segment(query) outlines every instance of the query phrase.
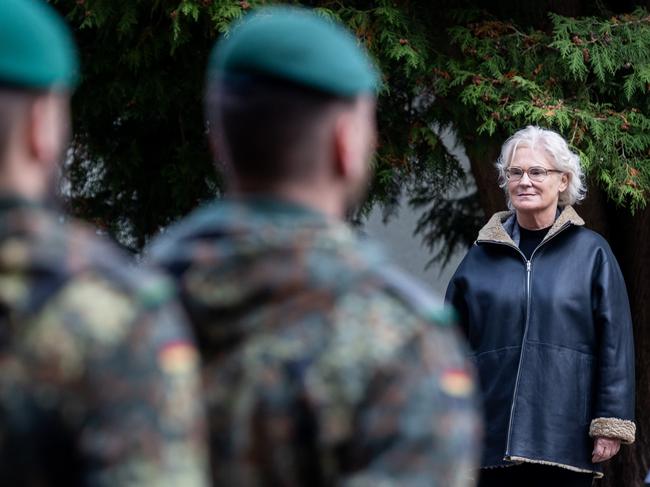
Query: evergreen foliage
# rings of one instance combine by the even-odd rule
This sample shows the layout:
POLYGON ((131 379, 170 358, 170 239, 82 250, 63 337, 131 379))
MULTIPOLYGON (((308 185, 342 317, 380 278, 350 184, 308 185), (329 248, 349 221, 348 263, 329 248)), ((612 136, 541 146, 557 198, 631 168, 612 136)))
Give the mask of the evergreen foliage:
POLYGON ((449 59, 441 55, 437 78, 433 82, 435 92, 447 99, 458 99, 475 114, 478 134, 512 133, 523 126, 533 124, 555 129, 566 137, 574 149, 580 153, 585 170, 605 187, 610 198, 634 212, 645 205, 650 183, 650 122, 647 99, 650 70, 650 17, 646 11, 639 9, 632 13, 606 19, 591 18, 574 19, 551 14, 552 30, 548 32, 522 28, 510 22, 494 20, 479 20, 450 28, 452 43, 460 49, 462 56, 449 59))
MULTIPOLYGON (((383 204, 388 217, 403 194, 426 210, 418 229, 432 250, 441 239, 449 241, 440 259, 469 242, 482 217, 476 194, 453 200, 449 195, 468 184, 456 155, 442 142, 441 134, 451 130, 479 164, 493 164, 493 160, 478 160, 477 154, 490 154, 514 131, 530 123, 552 128, 563 134, 580 154, 589 177, 600 184, 614 201, 633 212, 645 206, 650 185, 650 108, 646 100, 650 81, 650 16, 642 9, 618 16, 602 10, 592 17, 572 18, 545 13, 535 22, 521 22, 477 9, 469 1, 458 7, 457 2, 413 1, 398 3, 388 0, 371 1, 302 1, 347 24, 372 53, 385 75, 379 106, 380 143, 369 201, 362 213, 378 202, 383 204)), ((202 91, 205 62, 212 44, 244 12, 266 2, 255 0, 50 0, 73 24, 82 51, 83 83, 74 100, 75 136, 67 173, 71 182, 70 205, 74 212, 96 223, 136 250, 153 234, 201 202, 220 193, 221 183, 211 164, 202 121, 202 91)))

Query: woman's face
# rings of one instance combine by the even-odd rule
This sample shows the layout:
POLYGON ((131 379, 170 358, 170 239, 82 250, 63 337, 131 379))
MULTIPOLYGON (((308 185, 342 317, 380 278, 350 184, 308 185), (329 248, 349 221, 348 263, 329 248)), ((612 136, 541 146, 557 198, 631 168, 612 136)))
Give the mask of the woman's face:
MULTIPOLYGON (((564 191, 568 184, 568 174, 558 172, 548 172, 542 181, 535 181, 530 178, 530 174, 526 172, 518 179, 512 176, 508 181, 508 191, 513 207, 517 212, 534 214, 554 211, 557 206, 560 192, 564 191)), ((527 171, 533 168, 542 168, 553 171, 555 170, 551 156, 543 150, 533 149, 526 147, 518 147, 508 168, 510 170, 516 168, 527 171)), ((533 174, 540 171, 532 170, 533 174)))

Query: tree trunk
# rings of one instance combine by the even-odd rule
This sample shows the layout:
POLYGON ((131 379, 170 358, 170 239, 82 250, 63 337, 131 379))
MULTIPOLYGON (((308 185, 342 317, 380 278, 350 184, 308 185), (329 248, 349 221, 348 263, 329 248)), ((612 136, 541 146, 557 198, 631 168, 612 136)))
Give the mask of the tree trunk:
POLYGON ((584 10, 583 2, 580 0, 548 0, 548 10, 557 14, 570 17, 574 17, 580 15, 584 10))
POLYGON ((507 209, 504 192, 498 185, 498 174, 495 165, 500 153, 501 147, 500 143, 494 143, 499 138, 495 137, 489 141, 479 139, 473 135, 463 137, 462 140, 468 157, 470 162, 471 171, 475 181, 478 195, 481 206, 484 211, 487 218, 490 218, 495 212, 507 209))

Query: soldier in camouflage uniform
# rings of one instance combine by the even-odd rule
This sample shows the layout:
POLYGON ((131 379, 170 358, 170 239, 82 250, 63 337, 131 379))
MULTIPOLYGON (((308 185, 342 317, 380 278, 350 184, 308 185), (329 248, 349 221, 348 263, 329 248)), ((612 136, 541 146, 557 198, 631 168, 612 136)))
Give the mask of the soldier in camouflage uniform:
POLYGON ((66 140, 68 97, 76 79, 77 59, 69 32, 53 10, 40 0, 0 0, 0 486, 208 486, 207 458, 203 438, 204 420, 196 396, 199 389, 197 353, 179 309, 175 304, 171 284, 157 275, 133 269, 118 249, 98 241, 92 230, 64 221, 46 202, 66 140))
POLYGON ((476 465, 479 424, 474 394, 474 384, 451 316, 429 292, 396 269, 373 245, 361 242, 342 220, 350 204, 358 201, 368 177, 368 160, 373 148, 376 73, 353 37, 339 26, 305 11, 274 7, 248 17, 215 49, 208 77, 207 107, 212 142, 223 157, 231 195, 196 212, 160 238, 151 251, 151 257, 175 276, 197 334, 204 363, 204 388, 209 410, 213 481, 222 486, 414 486, 457 487, 472 485, 471 472, 476 465))

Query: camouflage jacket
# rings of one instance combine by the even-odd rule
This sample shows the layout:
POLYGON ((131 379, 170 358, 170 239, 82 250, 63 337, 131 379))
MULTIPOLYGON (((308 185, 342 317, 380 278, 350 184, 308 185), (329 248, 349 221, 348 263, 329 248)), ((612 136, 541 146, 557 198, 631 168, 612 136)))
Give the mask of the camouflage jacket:
POLYGON ((0 204, 0 485, 13 486, 206 486, 207 466, 203 437, 203 411, 195 399, 199 386, 197 352, 188 335, 184 319, 173 299, 172 285, 158 276, 130 268, 125 257, 113 247, 98 241, 92 230, 62 221, 58 215, 42 206, 14 199, 1 199, 0 204))
POLYGON ((245 200, 226 200, 200 210, 164 235, 151 249, 151 258, 174 275, 196 332, 203 358, 204 394, 208 400, 213 478, 217 486, 418 486, 457 487, 471 485, 471 470, 475 467, 479 427, 474 397, 474 383, 448 312, 408 278, 393 269, 375 249, 359 241, 347 226, 285 202, 253 198, 245 200))

